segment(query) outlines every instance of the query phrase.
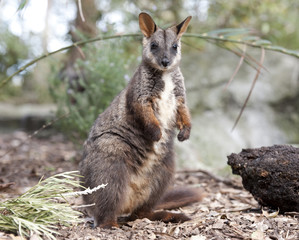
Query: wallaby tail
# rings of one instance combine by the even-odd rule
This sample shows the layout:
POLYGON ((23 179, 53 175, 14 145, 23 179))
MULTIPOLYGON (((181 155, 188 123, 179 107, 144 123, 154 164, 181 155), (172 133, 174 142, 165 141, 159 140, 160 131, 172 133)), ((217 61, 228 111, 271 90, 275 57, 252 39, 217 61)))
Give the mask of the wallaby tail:
POLYGON ((171 222, 175 223, 184 222, 191 219, 183 213, 176 213, 165 211, 161 209, 169 210, 185 206, 200 201, 205 195, 200 189, 181 187, 177 187, 168 190, 163 196, 154 209, 163 211, 148 211, 150 212, 142 211, 136 212, 132 214, 121 222, 133 221, 136 219, 147 218, 152 221, 157 221, 155 220, 166 222, 171 222))
POLYGON ((189 205, 193 203, 198 202, 202 200, 204 196, 203 192, 199 189, 195 188, 180 187, 176 187, 168 190, 163 196, 156 206, 155 209, 173 209, 189 205))

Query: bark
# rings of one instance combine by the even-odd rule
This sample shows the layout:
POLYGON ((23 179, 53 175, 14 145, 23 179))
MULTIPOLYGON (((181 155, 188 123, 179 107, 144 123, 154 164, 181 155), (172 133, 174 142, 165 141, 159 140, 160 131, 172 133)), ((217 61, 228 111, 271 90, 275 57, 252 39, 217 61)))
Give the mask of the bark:
POLYGON ((265 147, 254 149, 243 149, 241 153, 237 154, 234 153, 228 156, 228 163, 232 168, 233 173, 241 176, 243 185, 254 197, 262 206, 267 206, 275 209, 279 208, 280 212, 288 212, 295 211, 299 212, 299 148, 285 145, 277 145, 270 147, 265 147))

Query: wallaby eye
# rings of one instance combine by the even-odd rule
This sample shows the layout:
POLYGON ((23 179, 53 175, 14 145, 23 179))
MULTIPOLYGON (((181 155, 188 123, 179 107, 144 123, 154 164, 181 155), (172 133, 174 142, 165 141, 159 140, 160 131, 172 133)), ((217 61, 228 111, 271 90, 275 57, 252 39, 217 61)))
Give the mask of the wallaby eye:
POLYGON ((155 42, 153 42, 150 44, 151 50, 154 50, 158 48, 158 44, 155 42))
POLYGON ((177 42, 176 44, 175 42, 172 46, 173 49, 176 50, 177 50, 178 46, 177 42))

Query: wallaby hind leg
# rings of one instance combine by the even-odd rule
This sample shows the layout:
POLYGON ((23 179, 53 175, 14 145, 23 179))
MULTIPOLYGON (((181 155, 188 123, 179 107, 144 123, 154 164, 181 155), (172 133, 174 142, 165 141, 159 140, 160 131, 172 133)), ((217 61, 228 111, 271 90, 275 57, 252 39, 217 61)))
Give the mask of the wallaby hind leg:
POLYGON ((94 221, 93 227, 95 228, 99 226, 99 227, 106 228, 110 228, 114 226, 116 227, 118 226, 117 221, 117 211, 116 211, 118 203, 117 204, 119 197, 117 196, 113 196, 113 194, 109 193, 104 189, 100 189, 98 193, 94 193, 89 196, 85 196, 83 197, 84 201, 88 204, 95 204, 95 205, 91 207, 87 207, 88 216, 93 217, 94 221))
POLYGON ((106 228, 119 227, 118 223, 117 222, 117 215, 112 209, 108 209, 110 210, 102 212, 101 213, 96 211, 95 213, 94 211, 94 223, 93 227, 95 228, 97 227, 106 228))
POLYGON ((119 227, 118 223, 117 222, 117 218, 116 214, 109 216, 107 220, 107 218, 103 220, 104 219, 97 217, 100 219, 95 219, 94 226, 95 227, 99 226, 101 228, 106 228, 119 227))
POLYGON ((81 165, 81 173, 84 177, 84 181, 83 186, 88 187, 91 189, 103 184, 107 184, 106 188, 99 189, 91 194, 84 195, 83 197, 86 204, 93 204, 95 205, 87 208, 88 215, 94 218, 94 227, 98 226, 107 228, 110 227, 117 226, 117 217, 120 213, 124 199, 126 198, 125 192, 127 188, 128 181, 128 173, 125 159, 118 153, 123 150, 123 143, 117 139, 113 139, 116 145, 112 148, 105 147, 105 138, 103 141, 99 141, 98 146, 102 146, 92 153, 86 156, 81 165))
POLYGON ((153 184, 152 192, 148 200, 141 206, 134 211, 128 218, 129 222, 139 218, 148 218, 149 220, 156 221, 171 222, 175 223, 190 220, 190 218, 183 214, 169 212, 167 211, 154 211, 156 205, 161 202, 159 201, 164 195, 169 185, 172 181, 174 169, 174 159, 173 152, 170 150, 162 160, 162 162, 166 165, 162 166, 160 165, 156 172, 156 176, 155 180, 153 184))
MULTIPOLYGON (((85 196, 84 199, 87 204, 96 204, 92 207, 86 211, 88 211, 88 215, 94 218, 94 227, 100 227, 105 228, 118 227, 117 221, 117 217, 119 213, 119 209, 121 208, 122 201, 125 197, 124 198, 124 193, 125 185, 123 184, 125 180, 117 182, 116 183, 112 176, 111 180, 106 181, 107 185, 104 189, 100 189, 93 193, 89 196, 85 196)), ((120 172, 117 172, 121 175, 124 175, 120 172)))

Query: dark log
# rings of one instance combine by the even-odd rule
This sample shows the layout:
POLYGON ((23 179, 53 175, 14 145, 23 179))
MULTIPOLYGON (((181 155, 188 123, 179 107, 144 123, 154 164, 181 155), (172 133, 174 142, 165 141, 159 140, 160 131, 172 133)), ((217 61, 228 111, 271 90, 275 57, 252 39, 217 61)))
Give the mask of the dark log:
POLYGON ((248 190, 261 205, 276 209, 279 208, 280 212, 290 212, 294 211, 299 212, 299 149, 292 146, 282 145, 277 145, 270 147, 265 147, 253 149, 244 149, 238 154, 232 153, 228 158, 228 164, 231 166, 233 173, 241 176, 243 185, 246 190, 248 190))

